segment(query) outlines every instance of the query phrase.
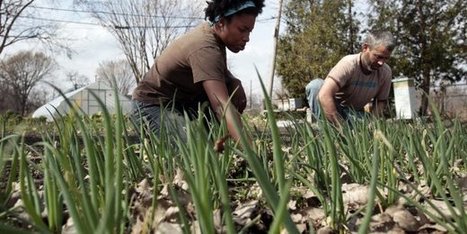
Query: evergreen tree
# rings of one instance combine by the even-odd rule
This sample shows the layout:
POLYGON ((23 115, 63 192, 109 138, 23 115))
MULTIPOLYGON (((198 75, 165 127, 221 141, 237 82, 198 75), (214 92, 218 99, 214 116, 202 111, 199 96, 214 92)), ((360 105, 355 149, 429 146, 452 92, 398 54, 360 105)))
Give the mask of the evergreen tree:
POLYGON ((290 0, 286 6, 284 12, 287 29, 285 35, 281 37, 278 44, 277 61, 277 72, 283 79, 282 84, 292 97, 304 97, 304 88, 309 81, 316 78, 324 78, 330 70, 344 55, 358 52, 359 48, 358 41, 359 23, 356 19, 356 14, 353 8, 353 1, 331 0, 312 1, 306 0, 290 0))
POLYGON ((369 17, 370 26, 374 29, 385 29, 393 32, 397 37, 399 44, 393 54, 392 59, 389 63, 393 69, 394 77, 403 77, 414 78, 419 87, 423 92, 420 110, 420 115, 425 115, 427 111, 430 86, 442 80, 447 80, 452 82, 465 79, 467 72, 466 24, 467 10, 467 1, 462 0, 370 0, 373 10, 369 17))

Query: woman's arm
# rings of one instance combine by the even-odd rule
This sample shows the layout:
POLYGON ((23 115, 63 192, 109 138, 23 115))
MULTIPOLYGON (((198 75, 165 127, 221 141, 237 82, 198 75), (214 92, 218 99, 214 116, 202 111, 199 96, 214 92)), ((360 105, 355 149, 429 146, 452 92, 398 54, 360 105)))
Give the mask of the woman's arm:
POLYGON ((246 107, 247 101, 246 95, 240 80, 236 78, 232 78, 232 80, 227 84, 227 88, 229 96, 231 96, 231 101, 234 105, 237 110, 240 114, 244 111, 246 107))
POLYGON ((243 127, 240 117, 240 114, 232 103, 233 102, 229 102, 229 93, 226 84, 221 80, 204 80, 203 83, 203 87, 207 95, 212 108, 215 112, 218 118, 219 119, 225 116, 226 121, 228 130, 231 137, 237 142, 240 140, 240 132, 243 127), (240 128, 236 129, 236 124, 240 128))

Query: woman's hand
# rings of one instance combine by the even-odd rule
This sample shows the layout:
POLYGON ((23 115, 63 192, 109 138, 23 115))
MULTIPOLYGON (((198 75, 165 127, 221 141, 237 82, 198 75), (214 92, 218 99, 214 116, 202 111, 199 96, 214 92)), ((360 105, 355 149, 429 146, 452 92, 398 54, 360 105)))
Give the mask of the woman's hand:
POLYGON ((217 139, 214 145, 214 150, 218 153, 222 153, 224 151, 225 147, 224 148, 225 142, 230 136, 228 135, 226 135, 222 137, 218 139, 217 139))
POLYGON ((236 107, 232 104, 229 96, 228 89, 224 81, 217 80, 207 80, 203 82, 203 86, 205 91, 207 95, 212 108, 216 114, 218 119, 225 118, 227 126, 227 128, 232 139, 238 142, 240 138, 240 132, 242 131, 243 127, 240 116, 240 114, 236 107))

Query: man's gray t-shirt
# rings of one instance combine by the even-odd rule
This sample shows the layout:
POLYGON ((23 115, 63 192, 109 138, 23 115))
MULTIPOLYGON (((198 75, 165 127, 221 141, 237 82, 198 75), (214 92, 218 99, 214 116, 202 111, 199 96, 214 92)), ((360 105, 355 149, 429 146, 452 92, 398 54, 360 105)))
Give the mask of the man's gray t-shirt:
POLYGON ((391 68, 386 64, 377 70, 373 71, 369 74, 365 74, 362 69, 361 62, 361 53, 358 54, 348 55, 342 58, 331 70, 326 79, 331 79, 335 81, 339 87, 339 90, 336 94, 337 105, 349 107, 359 111, 363 110, 364 106, 373 99, 376 99, 382 101, 387 100, 389 95, 391 84, 392 75, 391 68))

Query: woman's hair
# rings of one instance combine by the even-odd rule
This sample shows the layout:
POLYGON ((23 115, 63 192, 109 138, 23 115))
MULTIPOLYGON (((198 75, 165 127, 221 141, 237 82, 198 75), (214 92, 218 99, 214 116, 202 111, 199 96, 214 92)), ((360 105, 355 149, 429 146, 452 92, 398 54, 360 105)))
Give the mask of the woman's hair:
POLYGON ((255 15, 256 16, 261 13, 264 6, 264 0, 212 0, 207 2, 208 6, 205 9, 205 19, 213 23, 217 23, 220 18, 224 17, 228 21, 230 21, 231 17, 236 14, 242 13, 255 15), (252 2, 255 6, 250 6, 252 2), (235 11, 236 9, 240 9, 239 11, 235 11), (231 12, 233 14, 227 14, 231 12))
POLYGON ((394 37, 393 36, 390 32, 386 31, 376 31, 378 32, 373 32, 369 33, 364 41, 370 48, 374 48, 381 45, 385 47, 389 50, 392 51, 395 47, 396 46, 394 37))

